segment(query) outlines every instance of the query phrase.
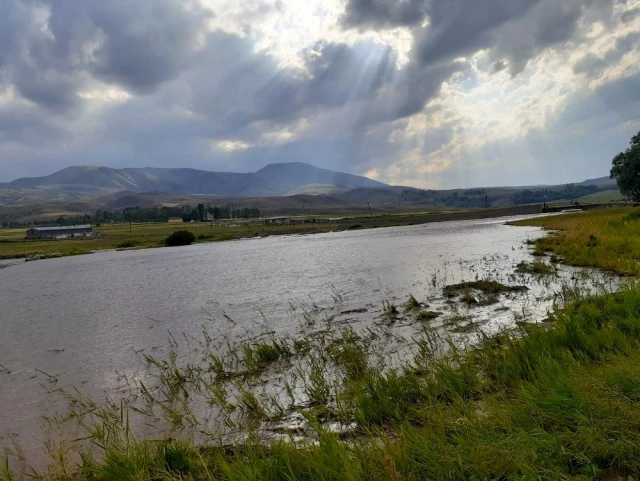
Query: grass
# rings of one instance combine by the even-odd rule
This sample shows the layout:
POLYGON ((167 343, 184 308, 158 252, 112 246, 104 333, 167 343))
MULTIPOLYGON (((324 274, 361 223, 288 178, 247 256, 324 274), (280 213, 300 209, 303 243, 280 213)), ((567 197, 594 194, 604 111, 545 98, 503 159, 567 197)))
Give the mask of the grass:
POLYGON ((406 311, 411 311, 418 310, 422 307, 422 303, 417 300, 413 295, 410 295, 408 300, 405 306, 406 311))
MULTIPOLYGON (((516 272, 521 273, 527 274, 544 275, 552 275, 556 273, 556 269, 555 267, 544 262, 539 261, 535 261, 530 263, 523 261, 516 266, 516 272)), ((557 263, 557 257, 556 259, 552 259, 552 263, 555 260, 557 263)))
POLYGON ((395 304, 389 301, 383 301, 382 305, 383 309, 383 317, 388 321, 392 321, 396 320, 400 313, 399 310, 395 304))
POLYGON ((625 197, 621 194, 619 190, 606 190, 598 193, 591 194, 578 198, 577 201, 581 203, 593 203, 597 204, 615 202, 620 202, 625 200, 625 197))
POLYGON ((526 291, 528 287, 522 286, 514 286, 506 285, 496 281, 486 280, 480 280, 478 281, 464 282, 443 287, 443 294, 448 297, 455 297, 463 293, 471 290, 475 290, 487 294, 497 294, 511 292, 519 292, 526 291))
POLYGON ((640 276, 640 209, 631 207, 602 209, 581 213, 547 217, 514 222, 515 225, 531 225, 538 226, 557 232, 536 241, 536 249, 563 257, 563 262, 570 265, 594 267, 626 276, 640 276))
POLYGON ((499 295, 510 292, 522 292, 529 289, 525 286, 518 286, 506 285, 496 281, 486 280, 478 280, 480 281, 463 282, 458 284, 448 285, 443 288, 443 292, 445 296, 451 299, 456 298, 460 301, 468 305, 480 305, 485 306, 499 302, 499 295))
POLYGON ((443 314, 441 313, 443 312, 429 311, 420 311, 417 316, 418 320, 423 321, 429 321, 435 319, 443 314))

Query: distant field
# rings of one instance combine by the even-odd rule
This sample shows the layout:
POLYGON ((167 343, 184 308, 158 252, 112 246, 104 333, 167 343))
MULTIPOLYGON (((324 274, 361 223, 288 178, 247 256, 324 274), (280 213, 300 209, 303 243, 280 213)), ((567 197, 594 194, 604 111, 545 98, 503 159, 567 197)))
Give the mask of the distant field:
POLYGON ((345 217, 315 216, 316 223, 275 226, 264 226, 260 220, 248 221, 227 221, 211 223, 153 223, 104 225, 93 227, 97 237, 86 239, 75 239, 48 241, 25 239, 26 229, 0 229, 0 259, 23 258, 33 256, 62 256, 86 254, 95 251, 109 249, 127 249, 161 247, 168 236, 178 230, 188 230, 194 234, 198 242, 213 242, 255 237, 294 234, 309 234, 345 230, 419 224, 427 222, 493 217, 534 213, 526 210, 532 206, 521 206, 503 209, 475 210, 476 209, 463 210, 408 212, 402 214, 364 215, 345 217))
POLYGON ((97 237, 89 239, 45 240, 25 240, 26 229, 12 229, 0 230, 0 259, 17 258, 39 255, 51 255, 58 254, 63 256, 85 254, 98 250, 113 249, 121 247, 145 248, 162 246, 165 239, 172 233, 178 230, 188 230, 196 236, 198 242, 212 242, 260 236, 325 232, 336 229, 335 224, 307 224, 287 226, 267 226, 257 223, 252 224, 244 223, 216 223, 212 225, 208 223, 147 223, 143 224, 122 224, 93 227, 97 237))
POLYGON ((608 190, 584 196, 578 199, 579 202, 584 203, 602 203, 617 202, 625 200, 625 197, 621 194, 619 190, 608 190))
MULTIPOLYGON (((446 216, 454 211, 426 211, 418 212, 350 217, 314 216, 316 223, 275 226, 264 226, 260 220, 248 221, 227 221, 211 223, 153 223, 104 225, 93 227, 97 237, 86 239, 75 239, 48 241, 25 239, 26 229, 0 229, 0 259, 22 258, 33 256, 63 256, 85 254, 98 250, 160 247, 170 234, 178 230, 188 230, 194 234, 198 242, 211 242, 276 235, 297 234, 309 234, 353 229, 408 225, 434 221, 437 216, 446 216)), ((488 216, 505 215, 504 211, 490 210, 488 216)), ((455 211, 461 215, 478 211, 469 210, 465 211, 455 211)), ((436 220, 457 220, 453 218, 440 218, 436 220)))

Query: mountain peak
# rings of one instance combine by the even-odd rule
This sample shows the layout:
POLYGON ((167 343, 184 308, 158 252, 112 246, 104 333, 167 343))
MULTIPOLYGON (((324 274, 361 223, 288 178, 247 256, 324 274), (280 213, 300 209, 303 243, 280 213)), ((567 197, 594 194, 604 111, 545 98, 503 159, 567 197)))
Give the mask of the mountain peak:
POLYGON ((5 188, 53 188, 65 192, 81 188, 89 191, 96 190, 96 195, 124 190, 135 192, 162 192, 176 194, 208 194, 243 197, 250 196, 279 196, 310 189, 314 191, 324 190, 331 192, 361 187, 386 187, 386 185, 361 176, 323 169, 302 162, 271 163, 254 173, 213 172, 186 168, 131 168, 119 169, 97 166, 71 166, 45 177, 19 179, 1 186, 5 188))

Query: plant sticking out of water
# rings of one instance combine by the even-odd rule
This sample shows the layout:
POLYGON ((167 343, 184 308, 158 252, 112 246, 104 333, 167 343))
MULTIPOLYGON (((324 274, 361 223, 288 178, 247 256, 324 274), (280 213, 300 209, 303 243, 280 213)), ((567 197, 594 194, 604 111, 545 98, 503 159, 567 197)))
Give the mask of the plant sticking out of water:
POLYGON ((239 394, 236 401, 238 406, 250 420, 255 421, 263 419, 270 419, 266 411, 257 397, 254 393, 246 389, 241 385, 238 386, 239 394))
POLYGON ((400 313, 396 305, 389 301, 383 300, 383 316, 386 320, 390 322, 395 321, 400 313))
POLYGON ((457 298, 462 302, 468 305, 488 305, 497 303, 499 299, 498 295, 510 292, 523 292, 529 289, 525 286, 513 285, 506 285, 496 281, 488 280, 477 280, 479 281, 464 282, 443 287, 443 294, 449 298, 457 298))
POLYGON ((525 261, 521 261, 516 267, 516 272, 522 274, 546 275, 550 275, 557 274, 557 270, 555 266, 539 261, 535 261, 531 263, 525 261))
POLYGON ((480 281, 464 282, 447 286, 443 288, 443 293, 448 297, 453 297, 457 296, 462 292, 466 290, 475 290, 487 294, 497 294, 511 292, 522 292, 529 289, 525 286, 520 286, 516 285, 514 286, 506 285, 496 281, 488 280, 478 280, 480 281))
POLYGON ((367 342, 352 329, 350 328, 342 331, 338 337, 334 338, 328 348, 329 357, 336 367, 344 376, 347 381, 356 381, 361 379, 369 369, 369 359, 368 346, 367 342))
POLYGON ((244 362, 248 371, 253 372, 257 372, 264 369, 270 365, 283 359, 287 359, 291 357, 292 353, 288 345, 283 341, 279 341, 273 339, 269 342, 258 342, 250 344, 245 344, 243 347, 244 362))
POLYGON ((417 315, 417 319, 425 322, 433 320, 442 315, 442 312, 430 311, 420 311, 417 315))
POLYGON ((473 316, 469 315, 455 315, 449 317, 444 320, 443 324, 447 329, 451 330, 456 329, 462 324, 468 324, 472 322, 473 316))
POLYGON ((540 245, 536 245, 536 246, 532 252, 531 255, 535 256, 536 257, 542 257, 546 256, 546 252, 540 245))
POLYGON ((408 311, 418 310, 422 307, 422 303, 421 303, 412 295, 410 295, 408 300, 406 304, 405 305, 405 309, 408 311))
POLYGON ((308 379, 305 380, 305 392, 308 398, 310 405, 315 406, 325 406, 329 403, 330 399, 331 390, 326 366, 314 358, 310 363, 310 368, 308 374, 308 379))

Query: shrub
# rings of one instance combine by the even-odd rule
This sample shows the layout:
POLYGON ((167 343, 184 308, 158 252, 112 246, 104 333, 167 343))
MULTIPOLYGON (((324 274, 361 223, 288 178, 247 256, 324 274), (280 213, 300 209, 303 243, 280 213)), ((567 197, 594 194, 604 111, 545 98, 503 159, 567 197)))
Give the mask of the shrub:
POLYGON ((124 241, 116 246, 116 248, 120 249, 131 248, 136 246, 139 244, 135 241, 124 241))
POLYGON ((165 241, 166 246, 179 246, 188 245, 192 244, 195 240, 195 235, 189 231, 183 230, 173 232, 165 241))

